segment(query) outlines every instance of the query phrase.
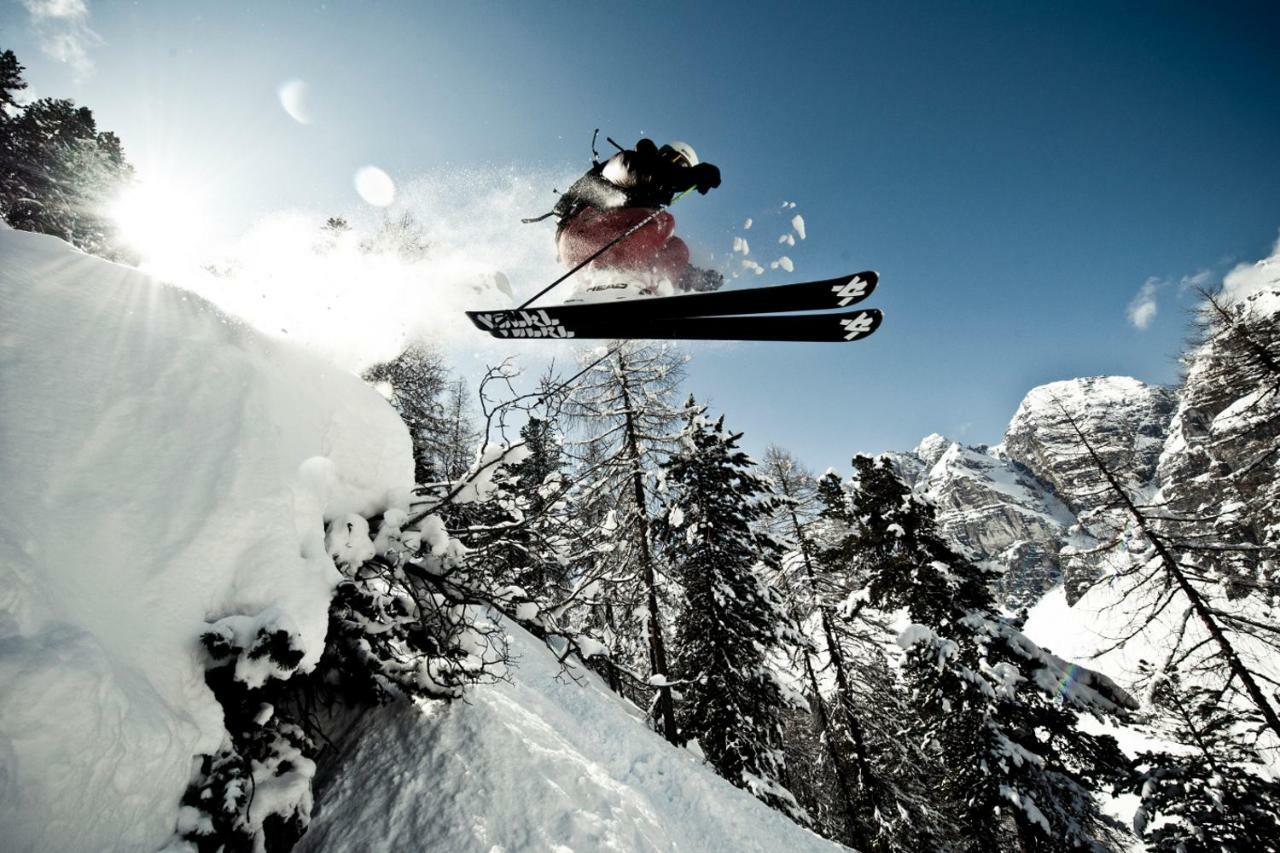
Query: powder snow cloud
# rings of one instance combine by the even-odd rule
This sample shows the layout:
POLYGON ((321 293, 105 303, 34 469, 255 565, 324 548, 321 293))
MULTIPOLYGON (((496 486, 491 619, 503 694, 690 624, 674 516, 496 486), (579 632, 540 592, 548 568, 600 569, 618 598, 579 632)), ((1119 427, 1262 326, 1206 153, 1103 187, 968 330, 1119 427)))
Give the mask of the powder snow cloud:
POLYGON ((1280 239, 1276 241, 1269 256, 1255 263, 1246 263, 1237 265, 1224 277, 1222 294, 1227 302, 1235 302, 1244 299, 1253 294, 1269 290, 1280 290, 1280 239))
POLYGON ((101 39, 88 25, 90 14, 88 4, 83 0, 20 0, 29 13, 31 24, 39 39, 42 52, 54 60, 68 64, 79 77, 87 75, 93 70, 93 62, 89 55, 90 49, 100 43, 101 39))

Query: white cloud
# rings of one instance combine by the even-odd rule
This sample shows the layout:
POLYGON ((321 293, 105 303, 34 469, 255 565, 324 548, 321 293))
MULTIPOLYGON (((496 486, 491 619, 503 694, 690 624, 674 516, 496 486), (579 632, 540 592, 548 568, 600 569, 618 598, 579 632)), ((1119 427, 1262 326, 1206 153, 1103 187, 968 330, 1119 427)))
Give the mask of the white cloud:
POLYGON ((1146 280, 1127 308, 1127 318, 1131 325, 1140 330, 1147 329, 1158 312, 1157 293, 1163 283, 1158 279, 1153 277, 1146 280))
POLYGON ((88 25, 90 13, 86 0, 20 0, 29 13, 31 24, 39 39, 42 52, 54 60, 68 64, 79 75, 86 75, 93 70, 93 63, 89 55, 90 48, 100 43, 101 39, 88 25))

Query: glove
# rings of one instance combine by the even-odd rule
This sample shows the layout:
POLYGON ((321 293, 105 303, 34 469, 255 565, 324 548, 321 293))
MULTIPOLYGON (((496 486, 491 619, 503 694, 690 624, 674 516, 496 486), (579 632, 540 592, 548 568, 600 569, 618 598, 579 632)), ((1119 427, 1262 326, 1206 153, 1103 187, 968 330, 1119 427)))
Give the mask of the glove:
POLYGON ((720 169, 712 164, 708 163, 701 163, 691 168, 690 175, 694 182, 694 186, 700 194, 704 195, 711 189, 719 187, 721 183, 720 169))

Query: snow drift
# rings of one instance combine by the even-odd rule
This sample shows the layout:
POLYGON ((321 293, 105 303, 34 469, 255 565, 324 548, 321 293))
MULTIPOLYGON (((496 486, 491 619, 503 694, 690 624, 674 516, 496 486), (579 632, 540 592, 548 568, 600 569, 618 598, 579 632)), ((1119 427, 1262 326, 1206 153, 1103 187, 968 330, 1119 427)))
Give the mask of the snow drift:
POLYGON ((159 284, 134 270, 82 254, 55 238, 2 229, 0 239, 0 489, 0 821, 7 850, 157 849, 170 837, 195 754, 216 751, 224 735, 221 709, 205 684, 203 655, 197 640, 206 623, 235 613, 270 619, 300 636, 308 668, 323 649, 329 597, 338 575, 324 548, 324 518, 338 513, 378 511, 391 493, 412 484, 409 436, 389 406, 363 383, 281 343, 267 341, 194 295, 159 284))

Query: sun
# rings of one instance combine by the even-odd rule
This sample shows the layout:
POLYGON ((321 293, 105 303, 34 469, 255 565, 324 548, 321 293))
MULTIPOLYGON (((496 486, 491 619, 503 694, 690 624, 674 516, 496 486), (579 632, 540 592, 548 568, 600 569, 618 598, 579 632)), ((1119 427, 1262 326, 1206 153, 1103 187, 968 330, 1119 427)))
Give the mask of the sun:
POLYGON ((149 260, 170 260, 186 258, 194 252, 206 228, 199 194, 192 189, 168 182, 140 182, 125 189, 111 205, 110 214, 124 240, 149 260))

